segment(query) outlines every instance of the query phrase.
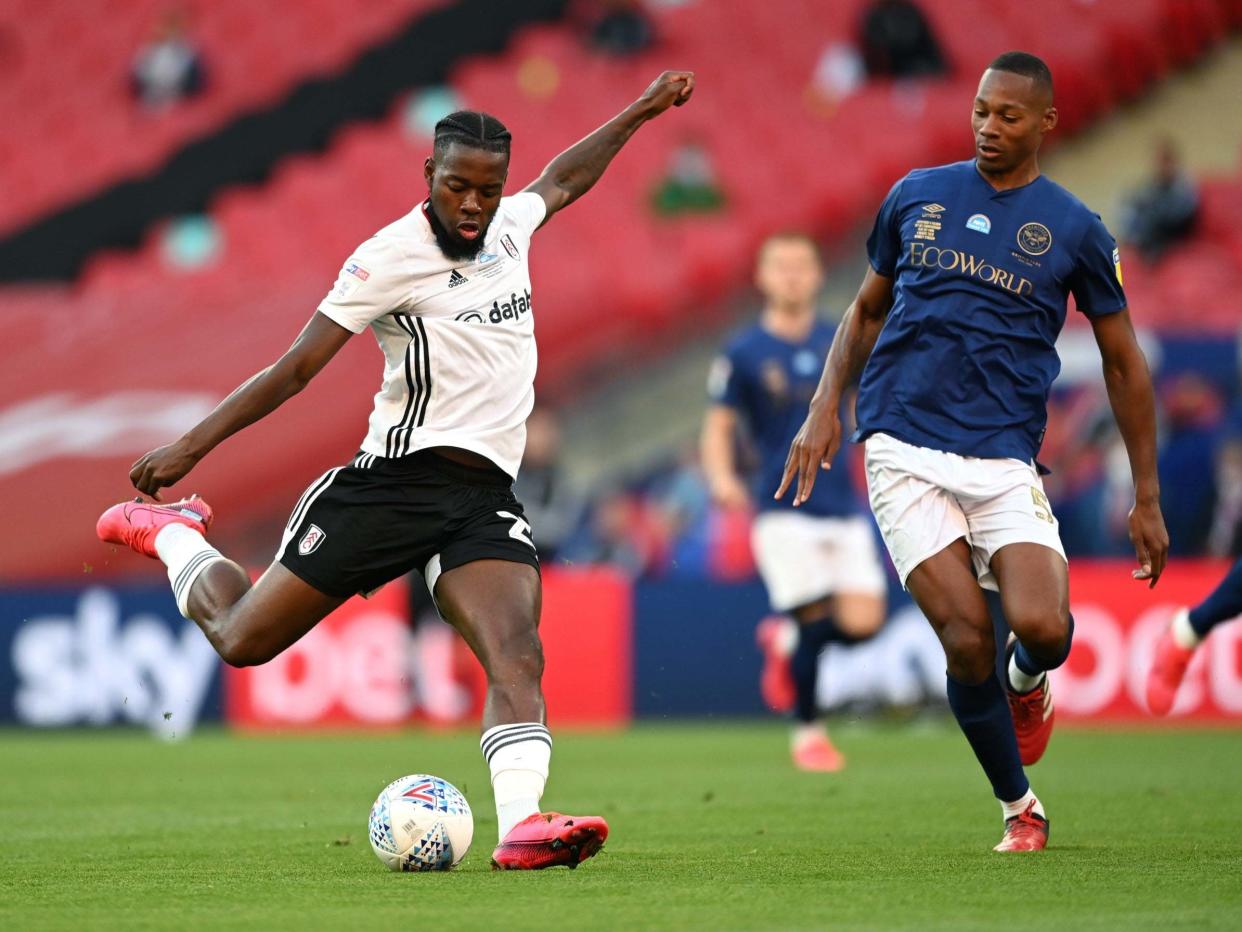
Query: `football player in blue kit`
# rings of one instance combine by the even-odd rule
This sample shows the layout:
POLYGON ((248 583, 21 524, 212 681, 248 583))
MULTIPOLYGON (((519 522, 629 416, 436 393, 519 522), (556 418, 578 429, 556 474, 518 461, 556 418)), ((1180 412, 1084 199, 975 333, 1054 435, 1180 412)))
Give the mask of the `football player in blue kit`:
POLYGON ((946 653, 949 705, 1002 805, 1005 828, 998 851, 1041 850, 1048 839, 1048 818, 1023 769, 1041 758, 1054 722, 1047 672, 1065 662, 1072 640, 1067 564, 1036 460, 1045 429, 1047 394, 1060 366, 1054 343, 1065 322, 1069 294, 1088 319, 1100 351, 1110 404, 1128 453, 1136 493, 1128 524, 1139 565, 1133 576, 1154 586, 1164 568, 1169 541, 1159 503, 1154 400, 1150 375, 1130 322, 1114 240, 1091 209, 1038 171, 1039 143, 1057 125, 1051 74, 1042 60, 1024 52, 1006 52, 984 71, 973 106, 974 159, 912 172, 894 186, 879 210, 867 247, 871 267, 839 328, 805 422, 791 446, 777 497, 796 482, 795 503, 810 500, 818 469, 829 467, 840 446, 839 399, 860 375, 853 440, 864 443, 870 503, 900 578, 936 631, 946 653), (997 591, 1012 633, 1004 669, 995 673, 995 637, 981 586, 997 591))
POLYGON ((826 475, 798 511, 767 494, 780 482, 787 450, 815 388, 836 328, 815 315, 823 274, 816 244, 803 234, 783 233, 768 238, 759 251, 755 281, 766 302, 759 321, 735 333, 712 367, 708 388, 712 402, 705 416, 701 440, 701 460, 714 501, 724 508, 751 508, 753 498, 739 474, 734 455, 738 429, 744 426, 760 460, 753 484, 758 512, 752 527, 752 550, 774 611, 792 617, 797 625, 773 616, 760 623, 759 638, 766 657, 763 681, 764 698, 774 709, 793 708, 795 719, 790 751, 796 768, 811 771, 838 771, 845 760, 829 739, 817 707, 819 654, 830 643, 852 643, 872 636, 884 619, 886 580, 874 540, 872 522, 863 511, 847 469, 826 475))

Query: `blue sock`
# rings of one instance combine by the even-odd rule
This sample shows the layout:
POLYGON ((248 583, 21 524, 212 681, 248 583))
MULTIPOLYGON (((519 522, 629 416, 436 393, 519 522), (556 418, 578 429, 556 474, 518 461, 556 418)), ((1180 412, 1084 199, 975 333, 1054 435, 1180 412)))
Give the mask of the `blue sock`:
POLYGON ((1067 634, 1063 647, 1057 655, 1050 657, 1037 657, 1033 654, 1019 641, 1015 644, 1014 657, 1015 663, 1019 669, 1031 676, 1035 676, 1043 672, 1055 669, 1062 665, 1068 657, 1071 649, 1074 629, 1074 620, 1071 613, 1068 619, 1068 627, 1067 634))
POLYGON ((1216 625, 1242 614, 1242 560, 1239 560, 1207 598, 1189 612, 1189 623, 1200 638, 1205 637, 1216 625))
POLYGON ((816 696, 820 653, 829 643, 849 643, 857 641, 841 630, 830 616, 798 625, 799 640, 791 659, 791 673, 795 688, 795 718, 801 723, 812 723, 818 716, 816 696))
POLYGON ((978 685, 964 684, 947 675, 947 692, 950 708, 993 787, 994 795, 1001 801, 1011 802, 1019 799, 1029 790, 1029 783, 1022 767, 1014 728, 1005 693, 996 675, 990 675, 978 685))

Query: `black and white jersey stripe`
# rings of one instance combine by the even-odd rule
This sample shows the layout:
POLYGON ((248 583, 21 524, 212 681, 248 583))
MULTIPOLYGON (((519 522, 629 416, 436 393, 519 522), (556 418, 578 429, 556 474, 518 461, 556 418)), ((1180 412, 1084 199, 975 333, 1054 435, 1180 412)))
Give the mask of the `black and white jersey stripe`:
POLYGON ((408 393, 406 407, 399 422, 388 429, 385 457, 390 458, 404 456, 409 452, 413 430, 424 424, 432 389, 429 344, 424 323, 422 319, 399 313, 394 315, 395 321, 411 336, 404 358, 404 370, 408 393))

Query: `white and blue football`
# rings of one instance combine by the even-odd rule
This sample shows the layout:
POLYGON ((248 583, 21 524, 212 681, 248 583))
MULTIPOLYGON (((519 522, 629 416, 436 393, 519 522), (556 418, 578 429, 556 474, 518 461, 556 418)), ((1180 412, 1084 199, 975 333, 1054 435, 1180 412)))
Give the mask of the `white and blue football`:
POLYGON ((466 855, 473 837, 473 817, 468 802, 456 787, 441 778, 424 773, 396 779, 381 791, 371 810, 369 822, 369 837, 372 848, 381 861, 392 870, 406 872, 447 870, 457 865, 466 855))

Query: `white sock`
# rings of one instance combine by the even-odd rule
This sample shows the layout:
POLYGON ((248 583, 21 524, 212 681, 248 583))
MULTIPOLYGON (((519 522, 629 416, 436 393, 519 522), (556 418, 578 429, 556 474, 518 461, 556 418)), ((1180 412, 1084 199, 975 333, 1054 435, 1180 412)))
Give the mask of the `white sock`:
POLYGON ((1000 801, 1003 812, 1003 818, 1007 820, 1022 813, 1031 802, 1035 802, 1034 813, 1042 818, 1046 818, 1043 807, 1031 789, 1028 788, 1027 792, 1019 799, 1012 802, 1000 801))
POLYGON ((199 531, 182 524, 170 524, 158 532, 154 542, 157 553, 166 566, 178 609, 183 617, 189 618, 188 601, 191 587, 203 570, 213 562, 225 559, 222 554, 208 543, 199 531))
POLYGON ((1188 609, 1182 608, 1175 614, 1171 624, 1171 631, 1173 639, 1178 646, 1186 650, 1191 650, 1197 647, 1202 640, 1190 624, 1188 609))
POLYGON ((1010 657, 1007 670, 1008 680, 1013 690, 1019 693, 1028 693, 1039 685, 1045 674, 1041 672, 1033 675, 1027 673, 1017 666, 1016 655, 1010 657))
POLYGON ((552 744, 549 730, 539 722, 501 724, 488 730, 481 736, 480 747, 489 766, 497 813, 499 840, 503 839, 516 824, 539 811, 539 804, 548 776, 552 744))
POLYGON ((796 749, 810 742, 820 740, 826 736, 826 730, 823 723, 819 721, 808 723, 799 722, 795 725, 792 732, 792 746, 796 749))

